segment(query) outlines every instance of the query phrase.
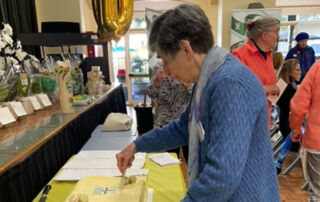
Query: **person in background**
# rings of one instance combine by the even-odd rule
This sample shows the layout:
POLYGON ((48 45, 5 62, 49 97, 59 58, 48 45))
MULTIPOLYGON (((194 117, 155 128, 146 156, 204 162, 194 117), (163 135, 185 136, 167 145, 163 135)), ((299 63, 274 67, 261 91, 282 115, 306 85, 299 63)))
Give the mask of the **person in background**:
MULTIPOLYGON (((188 103, 190 98, 191 85, 186 84, 182 84, 177 81, 170 76, 169 72, 165 71, 162 64, 158 62, 153 68, 151 82, 147 90, 147 94, 148 94, 150 98, 156 101, 155 126, 160 128, 168 124, 172 120, 178 119, 188 103)), ((184 157, 187 162, 188 159, 188 147, 183 145, 182 149, 184 157)), ((170 152, 175 152, 179 158, 180 147, 167 151, 170 152)))
POLYGON ((308 46, 307 43, 308 38, 309 40, 309 36, 308 34, 304 32, 300 32, 295 38, 296 42, 297 42, 296 46, 290 49, 285 59, 285 60, 292 59, 296 59, 300 61, 300 66, 302 74, 300 82, 302 81, 308 71, 315 61, 315 53, 312 47, 308 46))
POLYGON ((280 109, 280 131, 284 139, 284 143, 281 147, 278 158, 275 164, 278 174, 280 174, 282 169, 282 165, 284 161, 287 154, 291 147, 294 147, 296 151, 299 149, 299 143, 294 143, 292 144, 290 136, 291 130, 289 126, 290 101, 294 95, 297 89, 297 82, 300 82, 301 73, 299 61, 295 59, 291 59, 286 61, 285 61, 279 73, 279 79, 283 79, 288 85, 279 99, 277 103, 280 109))
POLYGON ((267 105, 264 90, 260 82, 253 73, 227 51, 214 45, 212 30, 208 19, 200 8, 194 5, 182 4, 176 8, 167 11, 154 21, 149 37, 149 49, 155 50, 164 63, 164 68, 175 78, 184 83, 195 83, 189 104, 178 120, 172 121, 167 125, 161 128, 154 129, 133 142, 116 155, 118 168, 122 174, 131 165, 136 152, 154 152, 166 150, 188 144, 189 148, 188 171, 188 189, 183 201, 205 201, 216 202, 227 201, 232 202, 245 201, 266 201, 279 202, 280 198, 277 178, 274 166, 269 132, 267 122, 267 105))
POLYGON ((280 70, 283 64, 284 60, 283 56, 281 52, 275 52, 271 55, 273 56, 273 61, 275 73, 276 73, 277 75, 280 70))
POLYGON ((320 113, 320 61, 318 61, 309 70, 294 96, 291 100, 290 108, 289 123, 292 130, 292 136, 291 138, 293 142, 298 142, 302 140, 302 156, 303 168, 306 178, 309 183, 309 192, 308 201, 312 202, 316 202, 320 201, 320 121, 319 117, 320 113), (305 131, 304 136, 301 128, 304 120, 307 115, 305 131))
MULTIPOLYGON (((254 20, 247 23, 247 32, 248 42, 244 45, 237 48, 233 51, 233 55, 236 57, 244 64, 258 77, 262 84, 264 88, 267 97, 270 96, 275 96, 279 95, 280 91, 279 87, 275 84, 277 80, 274 68, 272 54, 271 52, 275 47, 279 38, 280 21, 274 17, 264 16, 257 16, 254 20)), ((270 121, 271 107, 272 103, 268 99, 268 113, 269 127, 271 126, 270 121)))

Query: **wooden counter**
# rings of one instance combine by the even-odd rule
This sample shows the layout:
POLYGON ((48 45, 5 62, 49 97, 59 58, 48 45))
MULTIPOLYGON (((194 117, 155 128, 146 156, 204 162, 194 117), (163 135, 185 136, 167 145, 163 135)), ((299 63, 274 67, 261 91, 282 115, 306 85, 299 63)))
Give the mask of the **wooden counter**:
POLYGON ((28 116, 23 119, 11 124, 9 128, 0 128, 0 201, 28 201, 32 200, 41 187, 47 182, 71 155, 77 152, 89 138, 91 133, 96 126, 101 123, 110 112, 119 112, 126 113, 125 101, 121 85, 112 85, 109 91, 87 106, 75 106, 75 113, 69 114, 62 114, 60 108, 57 104, 28 116), (34 185, 31 189, 27 188, 25 192, 19 193, 12 189, 24 186, 28 187, 29 182, 24 181, 24 179, 32 180, 34 185), (45 176, 40 176, 42 171, 46 169, 45 176), (16 185, 8 186, 11 182, 16 185), (6 180, 8 184, 3 184, 6 180), (24 185, 18 185, 19 183, 24 185))

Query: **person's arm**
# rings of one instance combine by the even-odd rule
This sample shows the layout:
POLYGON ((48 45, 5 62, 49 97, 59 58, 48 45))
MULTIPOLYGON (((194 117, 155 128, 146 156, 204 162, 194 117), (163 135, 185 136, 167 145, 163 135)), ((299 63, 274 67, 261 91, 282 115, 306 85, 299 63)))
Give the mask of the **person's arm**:
POLYGON ((315 65, 311 67, 311 68, 306 75, 294 96, 291 100, 290 104, 290 108, 289 121, 290 127, 295 133, 299 133, 301 130, 302 123, 306 115, 309 111, 311 103, 312 95, 312 86, 315 74, 319 66, 315 65))
POLYGON ((167 150, 175 148, 184 145, 188 144, 188 123, 190 108, 190 103, 184 112, 183 112, 178 120, 172 121, 167 125, 161 128, 154 129, 148 132, 141 137, 135 140, 134 143, 138 152, 154 152, 167 150))
POLYGON ((180 117, 180 119, 169 123, 166 127, 154 129, 145 134, 140 138, 137 139, 129 145, 116 155, 117 165, 121 173, 124 173, 127 168, 130 168, 134 159, 134 154, 137 152, 154 152, 166 150, 170 149, 175 148, 181 145, 186 145, 188 142, 188 120, 190 109, 190 103, 180 117))
MULTIPOLYGON (((238 187, 243 175, 251 142, 251 137, 254 129, 258 114, 267 116, 266 103, 265 97, 261 86, 254 86, 259 89, 258 94, 253 92, 258 92, 252 88, 244 88, 239 82, 227 80, 218 82, 220 84, 213 85, 208 92, 210 106, 210 114, 212 118, 209 123, 211 130, 210 134, 204 134, 210 136, 209 148, 206 156, 207 162, 199 176, 189 188, 183 202, 196 201, 206 201, 215 202, 228 201, 238 187), (265 114, 261 113, 263 109, 265 114)), ((267 131, 267 122, 265 128, 267 131)))

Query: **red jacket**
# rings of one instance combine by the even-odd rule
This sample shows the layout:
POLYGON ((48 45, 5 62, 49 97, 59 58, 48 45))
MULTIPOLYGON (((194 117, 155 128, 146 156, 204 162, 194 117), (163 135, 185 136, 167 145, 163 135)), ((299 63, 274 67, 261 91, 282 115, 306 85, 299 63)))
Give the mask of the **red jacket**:
POLYGON ((302 140, 302 144, 305 148, 320 151, 320 61, 317 61, 311 68, 306 75, 296 93, 292 99, 291 98, 289 121, 291 130, 299 130, 306 115, 308 116, 306 123, 306 128, 304 136, 302 140))
MULTIPOLYGON (((233 51, 233 55, 236 57, 244 64, 258 77, 262 84, 263 85, 272 85, 276 84, 277 80, 277 78, 274 69, 272 56, 271 51, 267 53, 267 54, 266 60, 262 57, 257 48, 253 43, 252 41, 248 41, 245 45, 242 46, 237 48, 233 51)), ((268 111, 269 123, 270 121, 271 105, 272 105, 270 101, 268 99, 268 111)))

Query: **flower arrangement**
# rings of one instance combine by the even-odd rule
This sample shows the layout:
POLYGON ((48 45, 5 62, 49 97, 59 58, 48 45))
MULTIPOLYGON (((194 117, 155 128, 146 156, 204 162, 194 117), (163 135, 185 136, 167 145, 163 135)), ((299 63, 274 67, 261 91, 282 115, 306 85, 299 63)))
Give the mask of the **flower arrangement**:
MULTIPOLYGON (((16 39, 16 37, 13 33, 11 26, 9 24, 1 23, 0 21, 0 101, 9 100, 14 98, 18 89, 19 81, 19 73, 31 73, 31 65, 36 68, 39 67, 39 60, 34 56, 29 54, 22 49, 22 46, 20 41, 16 39), (31 61, 27 63, 26 61, 31 61)), ((27 91, 22 94, 27 95, 27 91)), ((23 87, 19 89, 24 89, 23 87)))
POLYGON ((70 67, 67 67, 59 66, 57 69, 58 74, 63 74, 63 80, 65 78, 66 74, 70 71, 70 67))

